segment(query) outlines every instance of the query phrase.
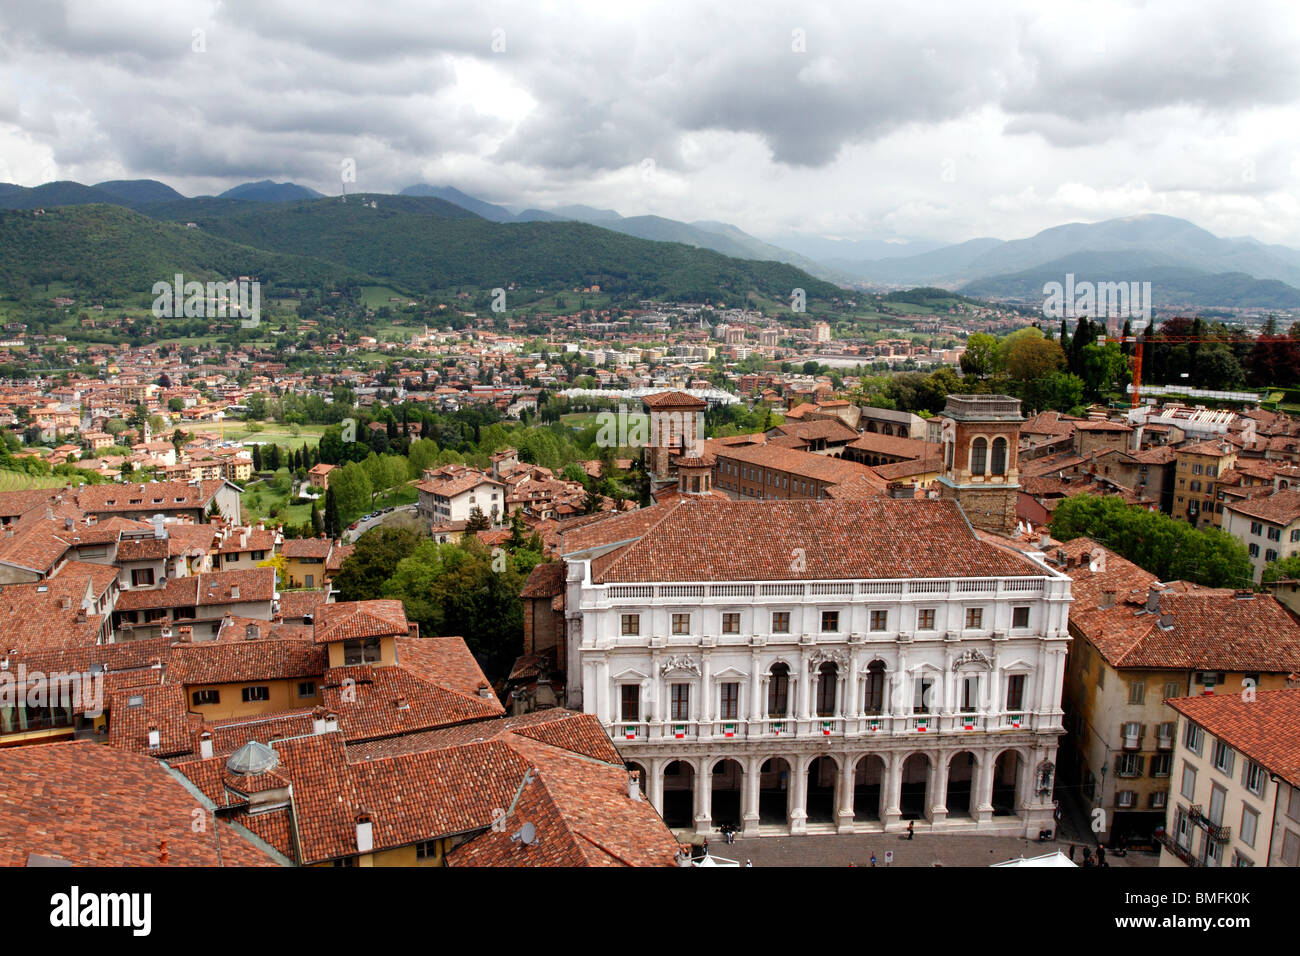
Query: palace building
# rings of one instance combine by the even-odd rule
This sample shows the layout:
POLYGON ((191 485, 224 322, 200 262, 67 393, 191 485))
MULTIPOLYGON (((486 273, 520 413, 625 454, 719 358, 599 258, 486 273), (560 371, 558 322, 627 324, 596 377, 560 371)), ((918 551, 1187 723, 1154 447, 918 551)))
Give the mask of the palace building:
POLYGON ((708 833, 729 822, 751 834, 898 831, 911 823, 924 830, 1012 833, 1033 836, 1053 825, 1053 789, 1072 582, 1037 553, 974 531, 954 501, 881 496, 861 501, 737 501, 683 494, 646 509, 602 518, 563 534, 565 566, 562 600, 543 595, 536 603, 563 615, 565 706, 597 715, 669 826, 708 833))

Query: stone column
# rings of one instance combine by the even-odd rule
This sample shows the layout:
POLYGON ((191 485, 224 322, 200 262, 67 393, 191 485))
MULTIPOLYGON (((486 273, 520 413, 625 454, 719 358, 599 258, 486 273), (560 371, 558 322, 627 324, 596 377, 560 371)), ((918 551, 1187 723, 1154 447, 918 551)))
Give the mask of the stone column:
POLYGON ((647 797, 656 811, 662 817, 663 809, 663 777, 664 759, 656 758, 647 762, 647 772, 649 776, 647 783, 647 797))
POLYGON ((763 696, 764 682, 760 668, 760 659, 757 651, 753 651, 751 655, 750 680, 749 690, 750 694, 750 704, 747 716, 752 731, 754 727, 753 722, 763 719, 763 696))
POLYGON ((811 719, 811 701, 810 678, 806 653, 801 653, 798 660, 797 689, 797 696, 795 714, 797 718, 805 723, 811 719))
POLYGON ((946 820, 947 813, 946 802, 946 791, 947 787, 950 755, 943 752, 937 752, 933 757, 930 776, 931 784, 931 791, 929 795, 930 811, 930 821, 932 825, 942 825, 946 820))
POLYGON ((701 698, 699 712, 699 718, 700 724, 697 731, 701 734, 711 733, 712 729, 710 725, 713 713, 713 699, 714 689, 711 678, 711 662, 709 654, 706 650, 702 655, 701 674, 701 698))
POLYGON ((843 754, 841 758, 838 789, 837 832, 852 832, 854 827, 854 762, 850 754, 843 754))
POLYGON ((978 771, 972 796, 972 803, 973 815, 979 824, 987 824, 992 820, 993 808, 991 801, 992 794, 994 754, 991 747, 986 747, 978 753, 979 764, 978 771))
POLYGON ((743 761, 744 773, 742 795, 742 815, 743 837, 757 837, 760 823, 759 805, 761 757, 750 757, 743 761))
POLYGON ((885 777, 883 781, 884 793, 884 823, 885 829, 897 829, 901 819, 901 785, 903 765, 903 757, 900 751, 890 751, 887 756, 885 777))
POLYGON ((861 686, 862 678, 858 671, 858 659, 856 653, 851 652, 847 673, 845 677, 845 685, 846 697, 844 707, 845 727, 846 733, 858 730, 860 725, 857 720, 861 714, 861 686))
POLYGON ((700 761, 699 767, 695 768, 694 780, 695 786, 695 827, 696 833, 707 837, 712 830, 711 815, 711 769, 706 769, 710 758, 705 758, 700 761))
POLYGON ((791 779, 789 785, 789 813, 790 831, 792 835, 806 834, 807 813, 806 805, 808 760, 795 756, 791 768, 791 779))

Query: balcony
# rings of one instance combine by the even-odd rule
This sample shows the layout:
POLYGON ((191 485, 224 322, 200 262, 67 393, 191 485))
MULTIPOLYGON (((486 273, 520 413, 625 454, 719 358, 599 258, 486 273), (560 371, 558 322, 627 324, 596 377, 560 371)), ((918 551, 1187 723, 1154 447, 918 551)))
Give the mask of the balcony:
POLYGON ((1203 808, 1199 805, 1192 805, 1189 810, 1188 817, 1193 824, 1200 827, 1206 831, 1210 839, 1218 843, 1228 843, 1231 839, 1231 828, 1213 822, 1203 814, 1203 808))
POLYGON ((1199 867, 1204 865, 1200 860, 1193 856, 1189 848, 1182 847, 1167 831, 1161 830, 1154 836, 1157 842, 1186 865, 1194 867, 1199 867))

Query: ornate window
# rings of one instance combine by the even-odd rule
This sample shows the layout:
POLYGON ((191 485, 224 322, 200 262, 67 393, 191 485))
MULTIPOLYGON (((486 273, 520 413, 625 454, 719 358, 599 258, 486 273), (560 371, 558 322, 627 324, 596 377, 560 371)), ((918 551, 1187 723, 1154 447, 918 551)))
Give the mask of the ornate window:
POLYGON ((984 475, 986 470, 988 447, 987 439, 980 437, 971 441, 970 462, 970 471, 972 475, 984 475))

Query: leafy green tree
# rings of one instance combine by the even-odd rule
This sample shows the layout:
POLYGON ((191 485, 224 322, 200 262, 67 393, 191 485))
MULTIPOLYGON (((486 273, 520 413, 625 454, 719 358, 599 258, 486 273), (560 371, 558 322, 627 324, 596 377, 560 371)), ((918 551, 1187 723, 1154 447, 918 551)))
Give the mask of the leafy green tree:
POLYGON ((998 368, 999 354, 999 343, 995 336, 985 333, 975 333, 968 337, 960 363, 963 374, 979 379, 989 378, 998 368))
POLYGON ((333 539, 338 539, 342 536, 343 526, 339 510, 336 491, 332 483, 326 492, 325 499, 326 503, 324 521, 324 528, 326 535, 333 539))
POLYGON ((355 549, 344 561, 334 579, 334 583, 344 601, 367 600, 385 597, 384 584, 401 562, 415 552, 420 540, 411 530, 381 526, 367 531, 358 539, 355 549))
POLYGON ((1300 555, 1295 555, 1268 563, 1263 571, 1261 581, 1266 584, 1287 580, 1295 580, 1300 579, 1300 555))

